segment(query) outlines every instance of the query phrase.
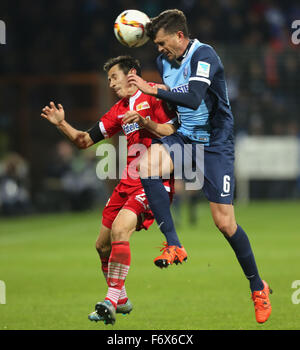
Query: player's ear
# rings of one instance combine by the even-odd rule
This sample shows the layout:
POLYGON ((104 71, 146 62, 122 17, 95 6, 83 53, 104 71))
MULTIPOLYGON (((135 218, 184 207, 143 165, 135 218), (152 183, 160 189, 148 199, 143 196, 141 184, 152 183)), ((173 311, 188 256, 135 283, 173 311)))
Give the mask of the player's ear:
POLYGON ((184 37, 185 37, 183 32, 182 31, 178 31, 176 34, 178 39, 184 39, 184 37))
POLYGON ((134 68, 133 68, 129 70, 128 74, 137 74, 137 70, 134 68))

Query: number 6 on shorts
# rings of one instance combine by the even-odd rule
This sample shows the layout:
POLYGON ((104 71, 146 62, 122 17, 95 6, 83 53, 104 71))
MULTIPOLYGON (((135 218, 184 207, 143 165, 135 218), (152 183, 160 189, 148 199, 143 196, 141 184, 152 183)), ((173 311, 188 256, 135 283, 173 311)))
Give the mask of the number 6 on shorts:
POLYGON ((223 189, 224 193, 229 193, 230 191, 230 180, 231 180, 229 175, 224 175, 223 180, 223 189))

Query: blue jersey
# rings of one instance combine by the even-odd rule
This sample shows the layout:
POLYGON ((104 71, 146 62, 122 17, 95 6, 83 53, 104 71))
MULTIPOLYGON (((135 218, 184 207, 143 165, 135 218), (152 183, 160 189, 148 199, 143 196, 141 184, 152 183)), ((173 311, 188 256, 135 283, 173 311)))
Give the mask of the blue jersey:
MULTIPOLYGON (((228 142, 233 142, 233 118, 228 97, 223 64, 213 48, 194 39, 188 47, 180 63, 170 62, 161 54, 157 60, 158 68, 161 74, 163 82, 170 87, 171 92, 176 93, 187 93, 192 90, 190 86, 196 87, 197 91, 201 90, 202 98, 200 105, 197 105, 195 109, 189 108, 183 104, 177 106, 179 117, 180 126, 178 131, 191 140, 203 143, 206 146, 214 146, 221 145, 228 142)), ((163 92, 166 97, 168 92, 163 92)), ((175 97, 173 100, 176 103, 175 97)))

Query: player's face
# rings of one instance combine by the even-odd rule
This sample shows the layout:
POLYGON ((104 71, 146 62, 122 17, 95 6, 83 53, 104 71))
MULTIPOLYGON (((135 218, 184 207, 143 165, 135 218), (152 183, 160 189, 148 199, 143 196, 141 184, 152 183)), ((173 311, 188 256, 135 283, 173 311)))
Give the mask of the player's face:
POLYGON ((108 72, 108 80, 110 88, 112 88, 119 98, 122 98, 130 96, 130 86, 128 83, 127 79, 127 75, 120 69, 118 64, 115 64, 108 72))
POLYGON ((170 61, 174 60, 182 55, 184 51, 183 44, 183 34, 182 32, 172 33, 167 33, 164 29, 160 29, 157 33, 154 42, 156 45, 160 53, 164 54, 165 57, 170 61))

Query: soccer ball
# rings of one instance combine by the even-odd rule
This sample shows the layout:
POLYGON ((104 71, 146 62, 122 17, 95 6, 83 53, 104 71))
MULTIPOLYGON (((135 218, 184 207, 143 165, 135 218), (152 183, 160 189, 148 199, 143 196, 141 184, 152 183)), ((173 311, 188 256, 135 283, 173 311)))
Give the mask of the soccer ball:
POLYGON ((114 26, 114 31, 115 35, 119 42, 125 46, 133 48, 134 47, 139 47, 145 44, 149 39, 145 32, 146 23, 150 21, 149 17, 144 13, 140 11, 136 10, 126 10, 119 15, 115 21, 114 26))

